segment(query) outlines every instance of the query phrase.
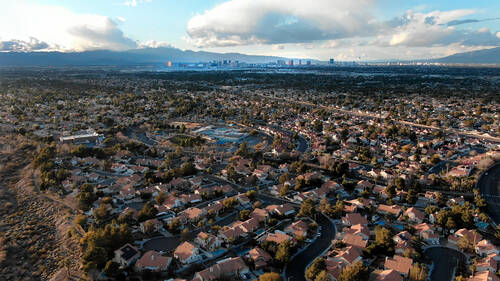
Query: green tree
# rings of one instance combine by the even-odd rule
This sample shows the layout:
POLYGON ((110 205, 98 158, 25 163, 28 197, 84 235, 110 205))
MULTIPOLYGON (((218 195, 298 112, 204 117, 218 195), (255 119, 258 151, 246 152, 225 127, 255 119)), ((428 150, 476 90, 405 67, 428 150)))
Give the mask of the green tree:
POLYGON ((78 215, 74 218, 74 224, 76 225, 80 225, 83 229, 86 226, 87 222, 87 216, 86 216, 82 214, 78 215))
POLYGON ((315 280, 316 276, 322 271, 326 269, 326 264, 324 259, 322 258, 316 258, 306 271, 305 275, 308 280, 315 280))
POLYGON ((300 210, 298 214, 299 217, 306 216, 313 216, 315 213, 316 212, 315 207, 315 203, 312 199, 308 198, 301 204, 301 206, 300 210))
POLYGON ((287 240, 282 242, 278 245, 275 258, 277 262, 278 262, 283 265, 287 263, 290 260, 291 256, 291 252, 293 245, 291 241, 287 240))
POLYGON ((281 276, 277 273, 273 272, 267 272, 269 273, 265 273, 259 276, 259 281, 282 281, 282 280, 281 276))
POLYGON ((455 229, 456 228, 456 224, 455 220, 451 217, 448 217, 445 227, 449 230, 455 229))
POLYGON ((117 276, 120 271, 119 272, 119 267, 120 265, 112 260, 109 260, 106 264, 104 268, 104 272, 107 276, 112 277, 117 276))
POLYGON ((497 225, 496 229, 495 230, 495 237, 498 239, 500 239, 500 225, 497 225))
POLYGON ((385 189, 385 193, 387 194, 388 198, 393 198, 396 194, 396 189, 394 185, 388 185, 385 189))
MULTIPOLYGON (((474 253, 475 245, 473 241, 467 237, 465 235, 458 240, 457 245, 461 250, 467 253, 474 253)), ((476 242, 478 242, 477 240, 476 242)))
POLYGON ((438 207, 433 205, 430 205, 425 208, 425 212, 428 216, 429 215, 436 213, 439 209, 438 207))
POLYGON ((415 263, 410 270, 409 275, 409 279, 412 281, 426 281, 427 279, 428 274, 426 266, 423 264, 415 263))
POLYGON ((319 274, 318 274, 314 280, 315 281, 330 281, 332 280, 330 276, 326 270, 321 271, 319 274))
POLYGON ((149 200, 138 214, 138 220, 141 222, 150 219, 154 218, 156 216, 157 212, 156 208, 153 205, 149 200))
POLYGON ((369 278, 369 272, 368 268, 364 266, 361 262, 357 262, 353 264, 353 265, 343 269, 337 279, 337 281, 351 281, 368 280, 369 278))
POLYGON ((85 268, 89 271, 86 272, 88 272, 95 267, 97 269, 102 268, 105 266, 107 259, 108 254, 105 248, 91 245, 85 252, 82 257, 83 264, 88 266, 85 268))
POLYGON ((280 175, 279 179, 279 183, 281 184, 285 183, 285 182, 290 180, 290 175, 287 173, 282 173, 284 174, 280 175))
POLYGON ((280 188, 279 193, 280 197, 285 197, 287 194, 289 190, 289 185, 284 185, 280 188))
POLYGON ((250 211, 248 210, 242 210, 241 212, 240 210, 239 217, 240 215, 240 220, 245 221, 249 219, 250 215, 250 211))
POLYGON ((95 219, 98 224, 101 224, 105 222, 109 217, 109 213, 108 208, 106 205, 102 204, 99 207, 93 210, 93 214, 95 219))

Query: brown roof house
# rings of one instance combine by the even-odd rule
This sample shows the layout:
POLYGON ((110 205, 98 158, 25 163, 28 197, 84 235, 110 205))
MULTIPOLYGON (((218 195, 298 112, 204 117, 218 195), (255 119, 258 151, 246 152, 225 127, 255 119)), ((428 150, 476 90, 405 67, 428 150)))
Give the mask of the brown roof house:
POLYGON ((174 252, 174 257, 184 264, 189 264, 201 260, 201 256, 199 253, 199 248, 198 248, 193 244, 189 242, 184 242, 177 247, 174 252))
POLYGON ((258 270, 267 266, 268 262, 272 260, 272 256, 262 249, 258 247, 256 247, 251 250, 250 250, 249 254, 250 258, 254 261, 255 269, 258 270))
POLYGON ((386 257, 385 263, 384 265, 385 269, 392 269, 396 271, 405 277, 407 277, 411 268, 413 263, 412 259, 397 255, 395 255, 392 259, 388 257, 386 257))
POLYGON ((308 225, 305 221, 301 220, 298 221, 293 223, 284 229, 285 233, 292 235, 296 237, 302 236, 303 237, 307 236, 308 226, 308 225))
POLYGON ((195 243, 199 245, 203 248, 209 251, 213 252, 220 248, 222 243, 222 240, 214 235, 209 233, 201 232, 200 232, 194 240, 195 243))
POLYGON ((249 269, 240 257, 230 258, 220 261, 214 265, 210 267, 196 273, 191 281, 210 281, 219 280, 223 278, 228 278, 231 280, 237 280, 244 274, 248 273, 249 269))
POLYGON ((154 272, 166 271, 171 263, 172 259, 171 257, 167 257, 163 256, 158 252, 154 251, 148 251, 136 262, 135 267, 137 271, 147 270, 156 271, 154 272))
POLYGON ((425 214, 421 211, 413 207, 411 207, 404 212, 403 215, 407 216, 409 221, 418 223, 422 223, 423 222, 425 218, 425 214))
POLYGON ((377 213, 378 212, 382 214, 389 214, 393 215, 397 217, 401 214, 401 207, 397 206, 399 205, 395 205, 387 206, 389 205, 380 204, 377 209, 377 213))
POLYGON ((344 217, 342 217, 342 223, 347 226, 355 225, 359 224, 363 225, 367 225, 368 223, 366 217, 363 216, 359 213, 349 213, 344 217))
POLYGON ((388 269, 390 270, 377 270, 372 273, 373 279, 371 280, 376 281, 403 281, 403 277, 396 271, 392 269, 388 269))

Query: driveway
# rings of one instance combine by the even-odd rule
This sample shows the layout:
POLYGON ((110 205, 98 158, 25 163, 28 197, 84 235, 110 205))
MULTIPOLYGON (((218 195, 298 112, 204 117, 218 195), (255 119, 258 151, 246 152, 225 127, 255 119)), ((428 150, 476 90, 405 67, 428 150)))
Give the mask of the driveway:
POLYGON ((477 183, 477 187, 484 198, 487 200, 490 217, 492 218, 497 225, 500 223, 500 162, 499 164, 492 166, 487 172, 483 173, 477 183))
POLYGON ((179 236, 167 237, 162 236, 160 237, 155 237, 144 243, 143 248, 144 251, 148 251, 151 250, 167 252, 174 250, 181 242, 179 236))
POLYGON ((432 247, 425 250, 425 254, 431 259, 433 263, 433 267, 430 273, 430 281, 453 281, 457 266, 461 262, 465 265, 466 259, 464 254, 456 250, 450 248, 442 247, 432 247))
POLYGON ((285 281, 306 281, 305 276, 305 270, 308 264, 325 251, 331 245, 331 241, 335 238, 336 233, 335 228, 331 221, 328 218, 321 214, 318 214, 317 218, 317 222, 320 227, 321 225, 321 233, 320 237, 307 247, 304 251, 297 255, 288 263, 285 274, 285 281))

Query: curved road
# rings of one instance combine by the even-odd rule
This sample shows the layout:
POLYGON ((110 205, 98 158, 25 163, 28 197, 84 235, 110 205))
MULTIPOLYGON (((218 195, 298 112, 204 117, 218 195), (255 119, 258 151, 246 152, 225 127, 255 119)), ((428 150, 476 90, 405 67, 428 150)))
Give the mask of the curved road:
POLYGON ((490 217, 494 220, 495 224, 500 224, 500 163, 497 164, 489 168, 486 172, 482 174, 477 183, 477 187, 484 198, 487 200, 490 217))
POLYGON ((465 264, 466 258, 464 254, 456 250, 450 248, 444 247, 432 247, 425 250, 425 254, 432 259, 433 263, 433 267, 429 277, 431 281, 452 281, 455 276, 456 269, 459 263, 465 264))
POLYGON ((326 249, 330 247, 332 241, 335 237, 336 233, 335 228, 331 221, 323 214, 318 214, 317 218, 317 222, 320 227, 321 225, 321 235, 311 244, 302 252, 294 257, 287 265, 285 273, 285 281, 306 281, 305 276, 305 270, 308 264, 314 260, 318 256, 323 253, 326 249))

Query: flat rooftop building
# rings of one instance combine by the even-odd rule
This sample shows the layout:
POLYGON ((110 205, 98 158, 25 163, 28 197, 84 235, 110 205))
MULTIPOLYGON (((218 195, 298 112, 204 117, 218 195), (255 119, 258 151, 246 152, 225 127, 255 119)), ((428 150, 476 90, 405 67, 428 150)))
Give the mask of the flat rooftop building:
POLYGON ((101 135, 95 132, 90 133, 77 135, 66 136, 62 136, 59 138, 60 142, 64 144, 66 143, 81 144, 85 143, 98 142, 101 135))

